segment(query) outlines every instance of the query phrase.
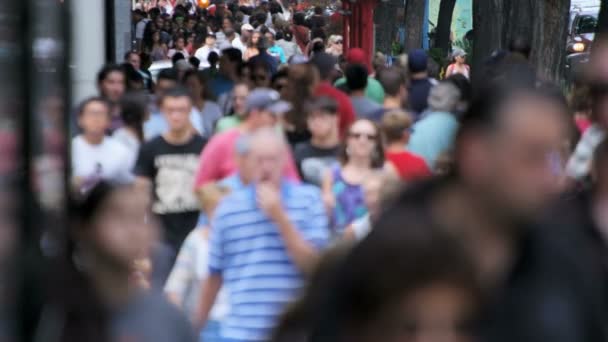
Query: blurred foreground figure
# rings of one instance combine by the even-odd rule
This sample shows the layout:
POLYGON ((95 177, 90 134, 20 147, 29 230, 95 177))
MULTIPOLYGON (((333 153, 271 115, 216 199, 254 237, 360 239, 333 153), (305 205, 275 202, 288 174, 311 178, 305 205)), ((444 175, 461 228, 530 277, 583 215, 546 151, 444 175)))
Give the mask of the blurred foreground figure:
POLYGON ((98 183, 82 199, 76 200, 73 209, 74 217, 67 236, 68 246, 54 277, 57 281, 52 287, 53 291, 43 311, 38 333, 40 341, 87 341, 91 342, 126 341, 156 341, 160 342, 181 341, 195 341, 189 322, 160 294, 142 289, 146 282, 137 274, 144 272, 147 267, 142 264, 158 237, 158 229, 153 222, 147 222, 149 202, 147 194, 128 187, 113 187, 105 183, 98 183))
MULTIPOLYGON (((552 161, 567 137, 567 112, 564 98, 554 90, 537 87, 532 83, 513 80, 507 83, 508 77, 499 84, 495 84, 482 91, 464 116, 456 141, 454 175, 405 191, 394 207, 383 215, 369 237, 384 230, 383 221, 400 211, 428 212, 445 235, 458 237, 475 263, 477 275, 486 294, 479 327, 480 340, 493 342, 512 341, 558 341, 569 342, 606 340, 605 330, 604 297, 599 271, 586 259, 584 251, 574 253, 568 243, 570 236, 534 223, 543 209, 559 190, 559 172, 552 161)), ((403 226, 396 228, 418 234, 408 221, 401 221, 403 226)))
POLYGON ((474 342, 475 318, 481 297, 473 266, 462 245, 454 238, 442 233, 427 216, 415 215, 411 212, 395 210, 383 217, 368 237, 350 251, 341 246, 329 252, 321 262, 301 300, 286 313, 274 335, 272 342, 377 342, 474 342), (407 229, 401 225, 408 223, 407 229))

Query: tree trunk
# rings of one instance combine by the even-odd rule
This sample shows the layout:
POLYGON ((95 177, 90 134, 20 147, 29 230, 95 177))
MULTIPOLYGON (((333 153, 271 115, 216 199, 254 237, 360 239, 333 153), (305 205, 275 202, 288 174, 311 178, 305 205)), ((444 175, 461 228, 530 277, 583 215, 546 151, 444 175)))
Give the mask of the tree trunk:
POLYGON ((530 62, 537 67, 539 73, 543 78, 552 80, 558 82, 563 79, 563 75, 566 49, 567 29, 569 18, 570 4, 570 0, 547 0, 543 1, 533 1, 534 27, 532 39, 532 51, 530 62))
POLYGON ((504 0, 473 0, 473 26, 474 30, 473 63, 473 77, 475 82, 479 75, 478 71, 482 69, 483 62, 490 56, 492 52, 503 47, 504 7, 504 0))
POLYGON ((511 0, 503 7, 505 21, 504 23, 505 27, 503 34, 504 47, 508 47, 510 42, 518 38, 527 40, 528 42, 532 42, 534 26, 534 24, 537 20, 533 15, 532 3, 538 0, 511 0))
POLYGON ((448 54, 450 47, 450 41, 453 12, 457 0, 441 0, 438 19, 436 35, 436 47, 441 49, 444 56, 448 54))
POLYGON ((405 10, 405 31, 406 35, 405 44, 406 51, 419 48, 422 48, 423 31, 426 2, 426 0, 407 0, 405 10))
POLYGON ((397 15, 398 10, 403 4, 403 0, 390 0, 386 2, 378 2, 378 5, 375 11, 375 16, 374 21, 376 24, 376 50, 387 54, 391 54, 391 48, 393 40, 396 35, 398 26, 397 21, 397 15))

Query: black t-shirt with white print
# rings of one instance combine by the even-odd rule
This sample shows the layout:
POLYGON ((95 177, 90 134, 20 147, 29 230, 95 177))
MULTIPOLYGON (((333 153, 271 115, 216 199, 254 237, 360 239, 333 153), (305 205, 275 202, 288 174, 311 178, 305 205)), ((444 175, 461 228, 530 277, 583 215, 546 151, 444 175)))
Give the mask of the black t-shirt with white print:
POLYGON ((153 201, 152 210, 160 219, 164 228, 166 241, 177 251, 190 231, 196 226, 200 210, 200 206, 194 191, 195 174, 198 168, 200 154, 207 141, 199 135, 195 135, 187 143, 179 145, 169 144, 162 135, 142 145, 135 167, 134 173, 138 176, 149 178, 153 183, 153 201))

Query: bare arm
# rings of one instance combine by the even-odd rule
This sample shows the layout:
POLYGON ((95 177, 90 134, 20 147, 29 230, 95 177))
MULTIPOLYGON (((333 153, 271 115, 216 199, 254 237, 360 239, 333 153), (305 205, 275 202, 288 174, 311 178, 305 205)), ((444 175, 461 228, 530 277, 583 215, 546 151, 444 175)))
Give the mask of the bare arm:
POLYGON ((202 287, 201 299, 195 320, 195 327, 200 330, 206 325, 209 317, 209 314, 214 304, 222 285, 223 279, 220 274, 210 274, 208 278, 203 282, 202 287))

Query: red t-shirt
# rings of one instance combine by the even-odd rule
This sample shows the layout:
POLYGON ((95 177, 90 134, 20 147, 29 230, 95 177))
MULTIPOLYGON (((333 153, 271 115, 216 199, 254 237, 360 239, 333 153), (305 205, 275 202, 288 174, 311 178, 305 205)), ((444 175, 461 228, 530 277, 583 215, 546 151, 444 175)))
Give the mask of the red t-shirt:
MULTIPOLYGON (((243 134, 238 128, 234 128, 216 135, 211 139, 202 151, 197 172, 195 176, 195 190, 209 183, 221 180, 233 174, 237 171, 236 156, 236 150, 235 148, 238 138, 243 134)), ((298 172, 290 150, 289 149, 288 162, 285 167, 284 174, 288 179, 296 181, 300 180, 298 172)))
POLYGON ((339 122, 339 129, 340 135, 343 139, 345 137, 348 129, 355 119, 355 113, 350 98, 344 93, 336 88, 327 81, 323 81, 318 85, 314 95, 317 96, 326 96, 331 98, 335 100, 338 106, 339 122))
POLYGON ((400 152, 386 152, 386 159, 392 163, 397 171, 401 179, 405 181, 411 181, 423 179, 431 176, 432 174, 427 165, 424 159, 412 153, 405 151, 400 152))

